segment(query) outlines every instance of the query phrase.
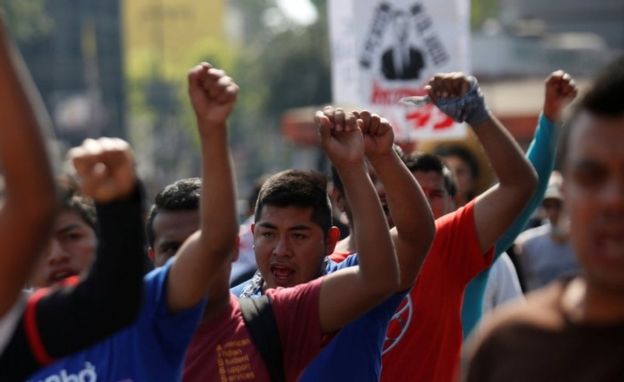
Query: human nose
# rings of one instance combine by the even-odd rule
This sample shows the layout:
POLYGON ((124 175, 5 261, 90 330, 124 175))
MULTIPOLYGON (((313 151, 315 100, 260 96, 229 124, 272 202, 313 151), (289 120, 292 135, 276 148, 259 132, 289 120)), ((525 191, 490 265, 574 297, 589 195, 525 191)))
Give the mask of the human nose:
POLYGON ((279 237, 279 238, 275 245, 273 252, 274 256, 290 256, 292 253, 290 245, 288 239, 285 234, 279 237))
POLYGON ((56 265, 67 261, 69 257, 68 257, 67 253, 61 244, 56 240, 52 240, 49 246, 47 257, 47 260, 50 265, 56 265))
POLYGON ((604 188, 601 194, 602 199, 605 204, 605 206, 609 211, 621 213, 624 212, 624 177, 619 177, 616 179, 612 179, 604 188))

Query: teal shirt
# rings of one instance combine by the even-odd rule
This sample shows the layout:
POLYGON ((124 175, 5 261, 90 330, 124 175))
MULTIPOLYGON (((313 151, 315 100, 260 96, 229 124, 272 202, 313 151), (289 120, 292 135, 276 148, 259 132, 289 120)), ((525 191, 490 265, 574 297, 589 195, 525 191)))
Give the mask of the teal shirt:
MULTIPOLYGON (((536 208, 540 205, 547 187, 550 175, 554 167, 556 152, 558 130, 554 122, 540 114, 538 125, 533 139, 527 152, 527 157, 537 172, 538 178, 538 184, 535 192, 524 209, 496 243, 494 261, 513 244, 516 238, 523 230, 536 208)), ((489 273, 489 267, 471 280, 465 290, 462 311, 462 322, 464 338, 466 338, 481 319, 483 299, 489 273)))

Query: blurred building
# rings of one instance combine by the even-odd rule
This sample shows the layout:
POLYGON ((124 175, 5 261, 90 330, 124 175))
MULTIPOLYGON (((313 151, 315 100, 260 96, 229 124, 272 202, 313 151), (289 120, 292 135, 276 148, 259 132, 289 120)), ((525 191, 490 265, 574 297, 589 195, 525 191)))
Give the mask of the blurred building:
POLYGON ((45 12, 53 24, 48 34, 20 43, 20 49, 53 119, 57 136, 66 145, 75 145, 87 137, 103 135, 126 137, 125 117, 126 111, 125 104, 120 26, 120 2, 116 0, 101 1, 91 0, 74 1, 64 0, 45 0, 45 12))
POLYGON ((143 70, 154 70, 166 79, 183 78, 186 72, 197 61, 196 55, 209 40, 214 39, 221 40, 224 35, 223 19, 224 7, 224 0, 201 1, 193 0, 126 0, 123 4, 124 41, 127 67, 130 73, 143 70))
POLYGON ((543 100, 543 79, 554 70, 562 69, 570 73, 583 88, 598 69, 605 65, 618 55, 624 53, 624 0, 596 0, 592 1, 578 0, 498 0, 498 18, 485 21, 479 31, 474 31, 471 37, 472 70, 484 85, 484 92, 493 110, 522 144, 526 145, 530 141, 543 100))
POLYGON ((193 0, 125 0, 122 9, 123 19, 124 65, 127 84, 130 111, 127 119, 129 126, 129 134, 135 150, 139 167, 149 192, 154 193, 166 184, 180 178, 199 175, 200 158, 194 136, 195 128, 191 118, 187 118, 190 112, 186 95, 186 74, 192 66, 207 58, 203 56, 212 42, 223 39, 224 0, 197 1, 193 0))
POLYGON ((497 20, 487 20, 479 31, 474 32, 472 38, 472 59, 474 71, 482 76, 498 78, 505 77, 542 76, 550 72, 552 68, 562 67, 575 76, 591 76, 595 70, 608 62, 615 56, 624 52, 624 0, 596 0, 592 1, 576 0, 499 0, 499 16, 497 20))

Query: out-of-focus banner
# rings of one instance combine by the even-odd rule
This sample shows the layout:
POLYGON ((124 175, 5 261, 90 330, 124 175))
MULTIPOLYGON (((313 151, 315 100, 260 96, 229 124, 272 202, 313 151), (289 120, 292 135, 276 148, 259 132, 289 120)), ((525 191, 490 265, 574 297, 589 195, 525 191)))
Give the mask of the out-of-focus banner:
POLYGON ((329 0, 330 35, 332 58, 332 76, 333 102, 367 108, 387 118, 395 128, 398 140, 462 138, 466 132, 464 125, 455 123, 435 107, 430 104, 420 107, 402 105, 397 102, 401 97, 425 94, 423 88, 431 77, 437 72, 468 71, 468 47, 469 29, 468 20, 469 0, 329 0))

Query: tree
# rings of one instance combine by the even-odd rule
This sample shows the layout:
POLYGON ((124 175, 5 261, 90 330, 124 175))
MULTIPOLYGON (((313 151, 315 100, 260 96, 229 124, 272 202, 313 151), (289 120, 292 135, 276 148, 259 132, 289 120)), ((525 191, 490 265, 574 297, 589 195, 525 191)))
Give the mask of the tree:
POLYGON ((49 34, 53 26, 52 20, 46 14, 44 0, 0 0, 0 9, 5 13, 4 17, 10 31, 18 43, 26 42, 33 39, 49 34))

